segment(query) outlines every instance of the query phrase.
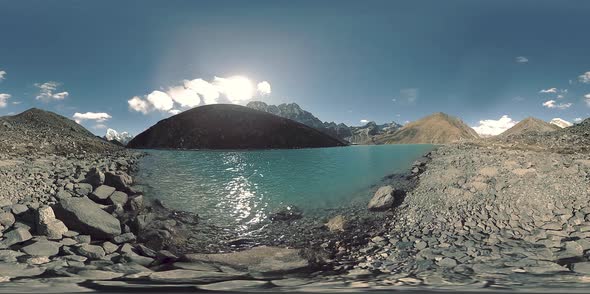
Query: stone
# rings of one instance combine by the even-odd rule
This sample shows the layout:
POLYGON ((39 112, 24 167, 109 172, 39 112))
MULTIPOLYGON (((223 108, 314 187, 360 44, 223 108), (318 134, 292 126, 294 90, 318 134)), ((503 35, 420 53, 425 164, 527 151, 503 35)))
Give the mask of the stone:
POLYGON ((103 248, 106 254, 111 254, 117 251, 118 247, 118 246, 108 241, 106 241, 101 245, 103 248))
POLYGON ((588 275, 590 275, 590 262, 578 262, 580 263, 576 263, 572 264, 572 271, 583 274, 588 275))
POLYGON ((92 241, 91 236, 87 235, 76 235, 72 238, 76 241, 81 244, 88 244, 92 241))
POLYGON ((265 289, 270 283, 267 281, 245 280, 233 280, 231 281, 227 281, 214 283, 203 285, 199 285, 198 288, 202 290, 209 291, 221 291, 225 292, 230 291, 237 291, 246 289, 265 289))
POLYGON ((232 280, 245 277, 245 275, 237 275, 220 272, 212 272, 198 271, 179 269, 175 269, 177 270, 173 270, 151 273, 149 276, 150 281, 154 282, 167 283, 209 283, 225 281, 232 280))
POLYGON ((10 227, 15 223, 15 219, 14 215, 10 212, 4 212, 0 213, 0 225, 4 226, 6 228, 10 227))
POLYGON ((0 261, 5 262, 16 262, 18 257, 19 257, 25 254, 23 253, 18 251, 10 250, 0 250, 0 261))
POLYGON ((43 268, 20 263, 0 263, 0 277, 16 278, 27 277, 32 277, 40 275, 44 273, 45 269, 43 268))
POLYGON ((123 172, 121 172, 117 174, 110 172, 106 172, 105 175, 105 179, 104 184, 107 185, 111 186, 116 188, 116 190, 125 192, 132 183, 133 182, 131 177, 127 174, 123 172))
POLYGON ((5 207, 10 206, 12 205, 12 201, 8 199, 4 198, 0 199, 0 208, 4 208, 5 207))
POLYGON ((81 233, 91 235, 93 240, 108 240, 116 236, 121 234, 121 226, 119 220, 108 213, 101 209, 101 207, 85 196, 80 198, 76 198, 62 199, 56 207, 55 212, 57 218, 64 222, 67 227, 81 233))
POLYGON ((303 212, 298 207, 294 206, 285 206, 280 208, 274 212, 269 216, 270 220, 275 221, 291 221, 296 220, 302 218, 303 214, 303 212))
POLYGON ((177 261, 179 258, 175 255, 169 251, 165 250, 161 250, 157 252, 156 259, 161 263, 171 263, 177 261))
POLYGON ((254 272, 265 274, 284 273, 300 271, 309 267, 309 262, 300 256, 300 250, 276 247, 264 246, 261 246, 238 252, 215 254, 186 254, 183 259, 190 262, 194 262, 217 263, 227 265, 237 269, 242 269, 254 272))
POLYGON ((392 208, 396 200, 395 195, 394 196, 395 191, 392 186, 388 185, 389 186, 383 186, 379 188, 369 202, 368 207, 369 210, 384 210, 392 208))
POLYGON ((81 255, 90 259, 99 259, 104 258, 106 254, 104 250, 101 246, 86 244, 84 244, 77 248, 77 252, 81 255))
POLYGON ((143 195, 135 195, 128 200, 127 204, 127 208, 131 211, 138 211, 142 209, 143 207, 143 195))
POLYGON ((44 206, 37 209, 35 217, 37 229, 37 233, 47 236, 48 239, 53 240, 61 239, 63 234, 69 230, 62 221, 56 219, 54 212, 52 208, 48 206, 44 206))
POLYGON ((115 192, 111 194, 107 200, 107 203, 113 205, 118 205, 125 206, 128 200, 128 196, 126 193, 118 191, 115 191, 115 192))
POLYGON ((105 185, 100 185, 102 186, 97 187, 93 192, 88 195, 89 198, 98 203, 105 204, 107 203, 107 199, 111 196, 116 189, 113 187, 105 185))
POLYGON ((457 266, 457 262, 455 259, 451 258, 444 258, 437 263, 437 264, 442 267, 453 267, 457 266))
POLYGON ((14 215, 18 215, 17 216, 27 212, 29 208, 25 205, 21 204, 15 204, 11 206, 11 211, 14 215))
POLYGON ((95 167, 94 167, 92 168, 91 168, 89 172, 88 172, 84 181, 85 182, 93 186, 93 187, 97 187, 101 185, 105 182, 105 174, 95 167))
POLYGON ((337 215, 329 220, 326 224, 326 227, 332 232, 344 232, 345 230, 346 222, 345 218, 341 215, 337 215))
POLYGON ((24 228, 18 228, 4 234, 5 239, 1 243, 6 246, 10 246, 30 240, 32 236, 28 230, 24 228))
POLYGON ((126 233, 114 237, 113 240, 114 243, 117 244, 127 243, 132 242, 136 240, 136 236, 132 233, 126 233))
POLYGON ((79 183, 75 189, 76 193, 81 196, 85 196, 92 192, 93 190, 93 189, 92 185, 84 183, 79 183))
POLYGON ((61 243, 45 240, 40 240, 36 242, 21 248, 21 251, 33 256, 49 256, 49 257, 57 255, 62 245, 61 243))
POLYGON ((89 280, 110 280, 118 278, 123 276, 125 274, 116 272, 100 270, 83 270, 76 273, 79 276, 89 280))

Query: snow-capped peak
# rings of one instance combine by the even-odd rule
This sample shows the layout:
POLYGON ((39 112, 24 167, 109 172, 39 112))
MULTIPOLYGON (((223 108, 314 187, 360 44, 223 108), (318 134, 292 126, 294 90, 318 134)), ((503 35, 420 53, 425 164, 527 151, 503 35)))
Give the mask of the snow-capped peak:
POLYGON ((105 139, 110 140, 108 141, 115 140, 125 145, 134 137, 127 132, 123 132, 119 133, 115 130, 110 128, 106 130, 105 139))
POLYGON ((554 118, 550 121, 550 125, 551 124, 555 125, 561 128, 564 128, 569 127, 573 125, 572 123, 567 121, 560 118, 554 118))

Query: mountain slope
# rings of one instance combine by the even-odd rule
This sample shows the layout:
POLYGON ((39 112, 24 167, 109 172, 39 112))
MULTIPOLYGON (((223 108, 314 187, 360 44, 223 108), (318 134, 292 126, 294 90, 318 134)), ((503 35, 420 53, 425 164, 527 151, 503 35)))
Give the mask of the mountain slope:
POLYGON ((128 143, 127 147, 135 148, 206 149, 256 149, 279 148, 283 149, 321 147, 345 146, 345 143, 306 125, 268 113, 237 105, 223 104, 216 104, 197 107, 163 120, 137 136, 128 143))
POLYGON ((98 138, 79 124, 65 117, 48 111, 33 108, 14 116, 0 117, 0 153, 29 154, 42 153, 51 154, 66 155, 72 153, 95 152, 104 152, 120 150, 121 148, 98 138))
POLYGON ((275 105, 269 105, 264 102, 258 101, 252 101, 247 104, 246 107, 280 116, 306 125, 321 131, 327 134, 340 139, 343 139, 352 135, 349 127, 342 123, 338 124, 331 122, 323 122, 311 113, 301 108, 298 104, 294 103, 275 105))
POLYGON ((532 133, 539 133, 552 132, 561 129, 561 128, 555 125, 533 117, 528 117, 515 125, 511 128, 500 134, 499 137, 506 137, 525 134, 532 133))
POLYGON ((387 134, 376 137, 375 142, 379 144, 415 144, 419 143, 436 144, 444 144, 462 140, 478 139, 477 133, 471 128, 459 119, 440 112, 407 124, 392 134, 387 134))
POLYGON ((346 137, 345 139, 353 144, 364 145, 369 145, 376 144, 374 139, 381 135, 392 134, 402 126, 394 122, 387 124, 378 125, 374 122, 369 122, 365 125, 360 127, 350 127, 351 133, 352 133, 350 137, 346 137))

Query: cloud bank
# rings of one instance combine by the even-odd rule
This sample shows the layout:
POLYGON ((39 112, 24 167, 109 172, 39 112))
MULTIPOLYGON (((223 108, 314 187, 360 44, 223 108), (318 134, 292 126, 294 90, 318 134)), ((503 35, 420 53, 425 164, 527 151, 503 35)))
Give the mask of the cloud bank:
POLYGON ((0 70, 0 81, 4 80, 6 78, 7 72, 3 70, 0 70))
POLYGON ((498 135, 512 127, 518 123, 518 121, 515 121, 507 115, 503 115, 502 117, 497 120, 490 119, 486 120, 480 120, 479 125, 473 128, 480 136, 485 137, 493 136, 498 135))
POLYGON ((272 92, 270 82, 264 81, 257 83, 255 88, 253 83, 245 77, 239 76, 234 76, 226 78, 214 76, 213 81, 209 82, 203 79, 183 80, 180 85, 171 86, 165 91, 156 90, 143 97, 135 96, 128 101, 129 109, 138 112, 145 114, 155 111, 172 114, 178 114, 183 110, 206 104, 228 103, 239 104, 252 99, 256 94, 263 95, 268 95, 272 92))
POLYGON ((528 63, 529 61, 529 59, 527 57, 523 56, 519 56, 515 58, 515 61, 518 63, 528 63))
POLYGON ((542 104, 543 106, 552 109, 562 109, 560 110, 566 109, 572 106, 572 103, 559 103, 559 104, 554 100, 548 100, 542 104))
POLYGON ((590 84, 590 71, 589 71, 587 72, 586 72, 578 77, 578 80, 583 83, 590 84))
POLYGON ((113 117, 107 113, 98 113, 92 112, 80 113, 76 112, 73 116, 73 117, 76 122, 80 124, 81 122, 86 120, 90 120, 94 121, 98 123, 104 122, 113 117))

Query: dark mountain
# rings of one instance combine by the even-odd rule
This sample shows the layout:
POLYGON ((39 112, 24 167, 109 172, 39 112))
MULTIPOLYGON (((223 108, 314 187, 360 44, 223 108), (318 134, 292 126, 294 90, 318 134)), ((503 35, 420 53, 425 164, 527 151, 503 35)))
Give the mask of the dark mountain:
POLYGON ((381 144, 414 144, 418 143, 437 144, 444 144, 462 140, 467 140, 480 138, 474 130, 459 119, 443 113, 439 112, 413 122, 409 123, 393 133, 389 134, 380 135, 375 138, 375 142, 381 144))
POLYGON ((137 136, 127 144, 128 148, 197 149, 259 149, 278 148, 282 149, 345 146, 345 142, 327 135, 315 129, 295 121, 272 114, 237 105, 219 104, 197 107, 163 120, 137 136))
POLYGON ((121 148, 98 138, 83 127, 72 120, 52 112, 32 108, 17 115, 11 116, 0 117, 0 152, 20 154, 33 154, 37 153, 66 155, 71 153, 94 152, 104 152, 121 150, 121 148))

